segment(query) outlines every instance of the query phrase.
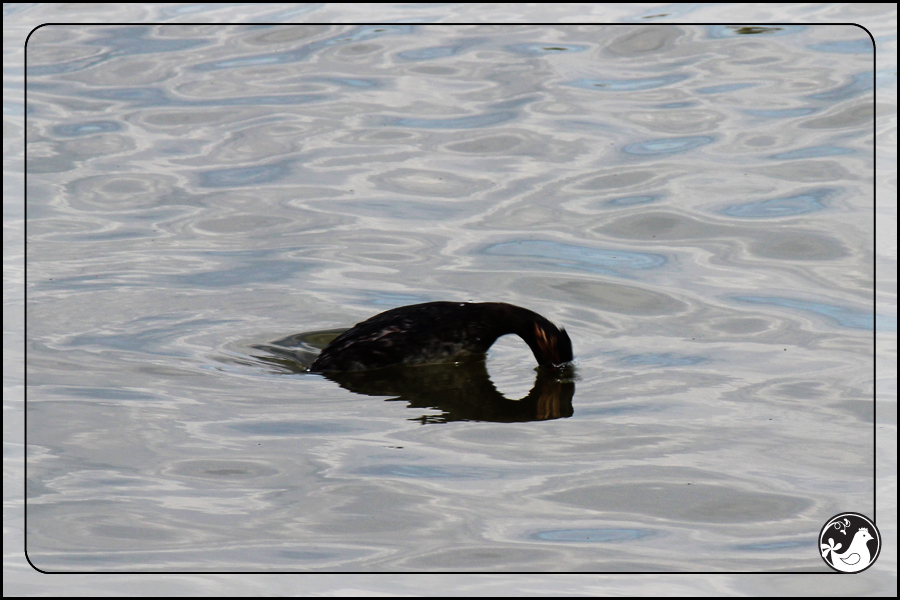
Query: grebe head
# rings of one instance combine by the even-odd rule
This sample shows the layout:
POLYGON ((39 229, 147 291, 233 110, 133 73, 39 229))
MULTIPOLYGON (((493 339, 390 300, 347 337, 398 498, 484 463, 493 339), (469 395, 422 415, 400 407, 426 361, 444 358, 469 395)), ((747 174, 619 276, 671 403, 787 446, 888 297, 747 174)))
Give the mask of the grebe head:
POLYGON ((561 366, 572 361, 574 357, 571 341, 565 329, 557 327, 548 321, 544 325, 535 320, 533 324, 534 332, 534 345, 529 339, 524 338, 531 348, 537 361, 540 366, 551 366, 556 367, 561 366))

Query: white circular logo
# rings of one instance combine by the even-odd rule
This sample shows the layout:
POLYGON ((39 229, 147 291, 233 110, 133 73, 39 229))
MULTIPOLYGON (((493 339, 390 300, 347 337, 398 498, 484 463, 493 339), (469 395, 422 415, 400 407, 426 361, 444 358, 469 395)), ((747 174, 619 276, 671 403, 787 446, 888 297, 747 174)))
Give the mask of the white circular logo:
POLYGON ((821 530, 819 538, 820 549, 823 560, 834 570, 847 573, 856 573, 864 570, 874 563, 880 553, 881 545, 880 533, 874 523, 862 514, 850 512, 846 512, 833 516, 821 530))

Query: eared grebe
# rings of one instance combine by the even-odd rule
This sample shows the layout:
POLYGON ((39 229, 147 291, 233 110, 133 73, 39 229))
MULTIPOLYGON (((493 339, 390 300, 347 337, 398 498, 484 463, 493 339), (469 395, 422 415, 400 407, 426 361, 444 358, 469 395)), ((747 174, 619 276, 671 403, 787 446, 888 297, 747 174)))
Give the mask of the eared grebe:
POLYGON ((566 332, 535 312, 506 303, 431 302, 391 309, 359 323, 333 340, 311 365, 310 370, 316 372, 369 370, 396 365, 420 365, 481 359, 498 337, 508 334, 518 334, 531 349, 540 366, 560 366, 573 360, 572 342, 566 332))

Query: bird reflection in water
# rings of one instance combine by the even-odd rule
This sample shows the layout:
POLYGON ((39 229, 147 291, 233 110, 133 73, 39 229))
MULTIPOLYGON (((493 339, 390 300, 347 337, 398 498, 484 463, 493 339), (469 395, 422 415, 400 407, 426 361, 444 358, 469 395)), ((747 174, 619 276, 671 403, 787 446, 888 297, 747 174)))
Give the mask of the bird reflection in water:
MULTIPOLYGON (((356 393, 374 396, 392 396, 387 401, 406 401, 409 408, 441 410, 441 414, 422 416, 410 419, 426 424, 459 421, 520 422, 567 418, 573 415, 572 401, 575 389, 575 371, 572 365, 554 368, 537 367, 533 388, 524 398, 517 400, 508 399, 496 388, 490 378, 484 358, 455 363, 408 366, 396 366, 370 370, 320 373, 346 389, 356 393)), ((339 329, 296 334, 255 348, 268 351, 272 355, 256 357, 264 362, 287 372, 306 373, 322 348, 346 330, 339 329)))

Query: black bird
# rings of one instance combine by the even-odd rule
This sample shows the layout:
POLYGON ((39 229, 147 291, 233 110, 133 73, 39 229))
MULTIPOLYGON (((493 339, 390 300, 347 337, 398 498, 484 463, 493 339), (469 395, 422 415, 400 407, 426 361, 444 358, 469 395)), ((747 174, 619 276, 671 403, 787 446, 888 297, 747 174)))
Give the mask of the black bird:
POLYGON ((520 336, 531 349, 540 366, 558 367, 573 360, 571 340, 566 332, 535 312, 508 303, 467 303, 439 301, 395 308, 376 315, 356 325, 333 340, 321 353, 309 369, 314 372, 357 371, 382 368, 394 365, 417 365, 480 360, 500 335, 513 334, 520 336))

